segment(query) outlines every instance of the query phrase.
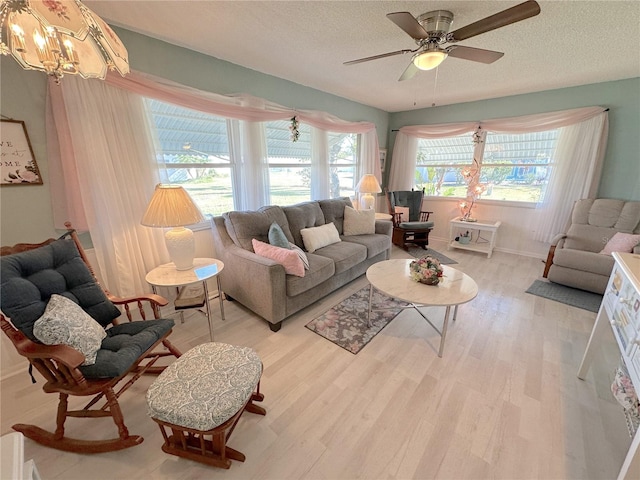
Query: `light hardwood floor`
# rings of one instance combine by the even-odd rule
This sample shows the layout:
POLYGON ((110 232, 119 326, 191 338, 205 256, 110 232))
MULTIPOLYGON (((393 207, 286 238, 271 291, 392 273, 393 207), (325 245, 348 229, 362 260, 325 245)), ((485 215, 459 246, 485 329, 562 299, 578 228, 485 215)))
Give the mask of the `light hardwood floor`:
MULTIPOLYGON (((460 262, 453 266, 472 276, 480 287, 478 298, 460 308, 457 321, 450 326, 442 359, 437 357, 438 336, 418 314, 407 309, 355 356, 306 329, 303 325, 367 284, 364 276, 284 322, 281 331, 273 334, 265 323, 235 303, 225 302, 226 322, 220 319, 217 301, 211 302, 215 318, 215 341, 254 347, 264 362, 262 385, 267 417, 244 414, 228 444, 246 454, 246 463, 234 462, 228 472, 162 453, 160 430, 146 414, 144 395, 154 377, 144 377, 120 398, 129 432, 145 436, 143 444, 123 451, 96 455, 79 455, 52 450, 25 440, 25 459, 33 458, 43 479, 355 479, 488 479, 615 479, 630 443, 621 410, 608 390, 618 358, 613 338, 601 349, 585 382, 575 376, 595 318, 593 313, 526 294, 527 287, 543 273, 542 261, 495 251, 491 260, 476 252, 448 251, 442 243, 433 242, 432 247, 460 262)), ((9 432, 13 423, 34 423, 53 429, 57 397, 41 392, 42 381, 32 386, 26 371, 1 382, 1 433, 9 432)), ((171 341, 183 351, 209 340, 205 317, 193 312, 182 325, 178 321, 171 341)), ((113 437, 115 430, 110 420, 68 419, 68 434, 88 429, 97 438, 113 437)), ((395 248, 392 257, 407 258, 407 253, 395 248)), ((441 318, 444 309, 431 309, 431 316, 441 318)))

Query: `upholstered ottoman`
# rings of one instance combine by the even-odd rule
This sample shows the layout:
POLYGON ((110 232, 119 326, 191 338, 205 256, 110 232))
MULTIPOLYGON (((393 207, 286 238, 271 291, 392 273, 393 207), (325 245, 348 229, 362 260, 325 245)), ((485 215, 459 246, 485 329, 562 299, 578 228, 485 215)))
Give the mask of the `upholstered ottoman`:
POLYGON ((265 409, 252 403, 264 399, 258 389, 262 371, 262 363, 255 351, 247 347, 241 347, 220 343, 206 343, 189 350, 163 371, 150 387, 146 396, 149 415, 158 423, 164 439, 162 448, 164 452, 214 466, 230 468, 231 460, 245 461, 245 455, 225 445, 243 411, 265 415, 265 409), (171 431, 171 435, 167 435, 167 429, 171 431))

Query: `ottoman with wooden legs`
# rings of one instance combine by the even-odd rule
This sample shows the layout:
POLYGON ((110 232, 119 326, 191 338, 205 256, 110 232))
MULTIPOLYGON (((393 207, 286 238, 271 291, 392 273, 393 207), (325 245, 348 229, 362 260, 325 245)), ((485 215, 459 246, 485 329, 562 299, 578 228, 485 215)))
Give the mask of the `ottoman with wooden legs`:
POLYGON ((227 446, 227 441, 244 411, 265 415, 265 409, 253 403, 264 398, 258 389, 262 372, 262 363, 254 349, 213 342, 200 345, 188 351, 163 371, 150 387, 146 396, 149 414, 159 426, 164 439, 162 450, 167 453, 221 468, 229 468, 232 460, 245 461, 244 454, 227 446))

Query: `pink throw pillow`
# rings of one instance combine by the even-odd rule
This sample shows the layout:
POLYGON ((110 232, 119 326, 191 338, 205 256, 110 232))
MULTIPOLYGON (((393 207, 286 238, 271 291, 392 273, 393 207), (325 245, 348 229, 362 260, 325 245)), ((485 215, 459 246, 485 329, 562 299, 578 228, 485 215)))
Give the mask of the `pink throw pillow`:
POLYGON ((253 248, 256 254, 266 258, 268 258, 284 266, 286 273, 300 277, 305 277, 305 272, 304 265, 298 254, 293 250, 275 246, 260 241, 256 239, 252 239, 253 248))
POLYGON ((625 252, 629 253, 632 252, 634 247, 640 243, 640 234, 632 234, 617 232, 607 243, 604 248, 598 253, 603 254, 611 255, 612 252, 625 252))

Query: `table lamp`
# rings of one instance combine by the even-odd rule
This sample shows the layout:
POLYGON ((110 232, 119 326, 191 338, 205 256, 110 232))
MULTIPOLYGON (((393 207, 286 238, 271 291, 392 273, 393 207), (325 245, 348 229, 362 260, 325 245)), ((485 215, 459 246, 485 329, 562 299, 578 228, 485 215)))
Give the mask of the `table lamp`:
POLYGON ((193 232, 184 226, 190 225, 204 221, 205 218, 186 190, 182 186, 169 184, 158 184, 140 224, 151 227, 174 227, 165 233, 166 246, 171 259, 177 270, 187 270, 193 267, 193 259, 195 255, 195 245, 193 232))
POLYGON ((360 202, 360 206, 362 210, 370 209, 374 209, 374 200, 373 193, 379 193, 382 191, 378 181, 374 174, 365 174, 358 183, 356 187, 356 191, 363 194, 360 202))

